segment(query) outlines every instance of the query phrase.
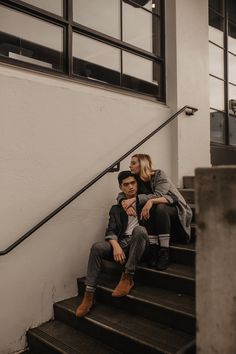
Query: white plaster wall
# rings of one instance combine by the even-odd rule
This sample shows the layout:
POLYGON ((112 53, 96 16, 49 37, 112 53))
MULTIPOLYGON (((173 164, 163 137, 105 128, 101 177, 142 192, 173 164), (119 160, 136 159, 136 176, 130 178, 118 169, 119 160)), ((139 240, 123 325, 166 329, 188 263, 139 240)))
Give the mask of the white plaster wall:
POLYGON ((210 124, 209 101, 209 65, 208 22, 208 0, 166 0, 166 45, 167 51, 166 55, 167 61, 167 102, 172 109, 174 111, 187 104, 200 109, 193 117, 189 117, 187 120, 180 116, 177 121, 173 133, 173 152, 172 157, 175 162, 175 174, 173 178, 176 183, 180 185, 181 181, 183 175, 193 175, 195 167, 206 167, 210 166, 210 124))
MULTIPOLYGON (((66 199, 76 192, 85 184, 152 130, 169 117, 170 110, 166 106, 153 102, 101 89, 16 68, 0 65, 0 97, 1 101, 0 132, 1 237, 0 250, 4 249, 66 199)), ((55 217, 8 255, 0 257, 0 277, 1 281, 0 302, 1 323, 0 330, 0 354, 7 354, 15 352, 25 347, 25 333, 29 327, 33 327, 52 318, 54 302, 77 294, 76 277, 85 275, 89 248, 94 241, 102 239, 107 221, 108 211, 118 191, 116 179, 117 174, 113 173, 106 176, 92 188, 55 217)), ((172 177, 170 127, 166 127, 163 131, 137 151, 150 153, 157 167, 162 168, 172 177)), ((129 158, 122 165, 122 169, 128 168, 129 158)))

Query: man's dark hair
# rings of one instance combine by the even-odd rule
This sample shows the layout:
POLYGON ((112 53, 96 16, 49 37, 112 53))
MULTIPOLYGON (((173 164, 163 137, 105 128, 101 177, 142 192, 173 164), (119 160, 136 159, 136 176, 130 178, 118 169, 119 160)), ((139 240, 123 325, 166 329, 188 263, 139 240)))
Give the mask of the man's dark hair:
POLYGON ((135 173, 134 175, 131 171, 126 170, 128 171, 121 171, 118 175, 118 179, 119 185, 121 185, 123 180, 129 177, 134 177, 136 179, 135 173))

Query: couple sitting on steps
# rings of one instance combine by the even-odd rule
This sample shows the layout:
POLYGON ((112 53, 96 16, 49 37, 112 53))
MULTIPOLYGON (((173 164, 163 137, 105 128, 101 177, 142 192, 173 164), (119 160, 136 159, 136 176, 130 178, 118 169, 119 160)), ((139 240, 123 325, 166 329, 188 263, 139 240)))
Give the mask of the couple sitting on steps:
POLYGON ((109 215, 109 221, 105 236, 105 241, 93 244, 90 254, 88 263, 85 294, 83 299, 76 311, 76 317, 84 317, 90 310, 94 303, 94 295, 98 277, 102 264, 103 259, 113 260, 118 263, 122 264, 124 269, 118 284, 112 293, 112 297, 120 297, 128 295, 134 285, 133 277, 138 263, 142 260, 146 260, 150 267, 154 267, 160 270, 165 270, 169 264, 169 247, 170 239, 172 242, 187 243, 190 239, 190 225, 192 217, 192 213, 191 209, 177 189, 162 170, 153 170, 150 156, 145 154, 136 154, 131 158, 130 171, 123 171, 119 173, 118 178, 119 186, 121 190, 117 198, 117 205, 112 206, 109 215))

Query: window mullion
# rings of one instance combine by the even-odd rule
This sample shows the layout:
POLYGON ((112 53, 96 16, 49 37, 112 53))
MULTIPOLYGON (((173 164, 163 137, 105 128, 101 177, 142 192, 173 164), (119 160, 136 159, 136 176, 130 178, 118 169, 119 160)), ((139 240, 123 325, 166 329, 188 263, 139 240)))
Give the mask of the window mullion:
POLYGON ((229 105, 228 103, 229 99, 228 76, 228 0, 224 0, 224 13, 225 17, 224 26, 224 49, 225 47, 224 56, 224 69, 225 89, 225 108, 226 116, 225 129, 226 135, 225 137, 226 141, 226 145, 229 145, 229 105))

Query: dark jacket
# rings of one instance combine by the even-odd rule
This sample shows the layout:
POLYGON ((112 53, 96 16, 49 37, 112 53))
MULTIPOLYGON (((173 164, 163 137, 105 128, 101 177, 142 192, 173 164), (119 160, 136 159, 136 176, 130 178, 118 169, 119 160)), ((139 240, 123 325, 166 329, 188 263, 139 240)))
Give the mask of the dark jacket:
MULTIPOLYGON (((109 215, 109 220, 105 235, 105 240, 117 240, 118 242, 125 237, 124 235, 124 231, 125 233, 128 223, 128 216, 124 210, 120 205, 113 205, 110 210, 109 215)), ((137 214, 139 222, 141 225, 140 218, 141 209, 139 205, 137 205, 137 214)))

